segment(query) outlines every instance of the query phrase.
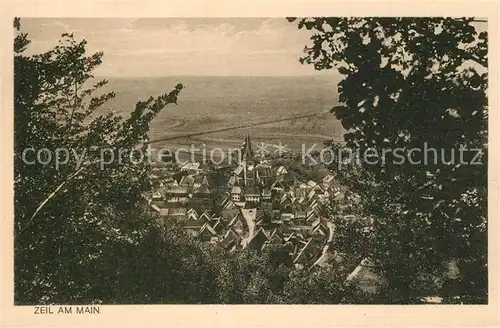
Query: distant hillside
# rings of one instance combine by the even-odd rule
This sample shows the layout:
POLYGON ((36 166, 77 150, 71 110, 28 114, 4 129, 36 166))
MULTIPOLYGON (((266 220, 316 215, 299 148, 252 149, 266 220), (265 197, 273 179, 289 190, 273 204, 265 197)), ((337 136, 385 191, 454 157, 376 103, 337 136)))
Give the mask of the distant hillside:
MULTIPOLYGON (((105 109, 125 114, 140 100, 145 100, 152 95, 156 95, 169 90, 179 81, 185 86, 180 95, 179 105, 168 107, 154 121, 150 135, 151 139, 157 139, 173 134, 181 134, 227 127, 308 113, 325 112, 337 103, 337 79, 325 76, 277 77, 210 77, 180 76, 182 77, 146 78, 109 78, 107 89, 116 91, 116 98, 106 105, 105 109)), ((331 138, 340 138, 343 130, 339 122, 330 114, 324 114, 316 118, 297 120, 297 122, 283 122, 200 136, 192 140, 183 139, 158 144, 158 147, 167 146, 177 147, 185 145, 206 143, 208 148, 217 147, 231 147, 241 143, 243 135, 250 131, 255 142, 283 143, 296 150, 304 143, 309 147, 316 143, 320 144, 325 140, 331 138)))

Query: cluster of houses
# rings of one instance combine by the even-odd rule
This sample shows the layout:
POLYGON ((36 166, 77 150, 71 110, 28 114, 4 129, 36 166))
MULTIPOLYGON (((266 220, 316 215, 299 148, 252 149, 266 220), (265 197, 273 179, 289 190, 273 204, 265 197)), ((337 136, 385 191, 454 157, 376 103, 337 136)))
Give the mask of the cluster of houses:
MULTIPOLYGON (((259 250, 279 246, 287 252, 290 263, 299 268, 312 268, 316 266, 326 266, 343 261, 331 247, 335 234, 335 227, 328 218, 326 204, 334 198, 342 198, 343 193, 332 175, 328 174, 316 180, 302 179, 293 174, 283 165, 276 164, 253 155, 249 136, 247 136, 242 148, 240 162, 232 166, 216 169, 204 167, 201 163, 187 163, 170 171, 167 177, 152 176, 152 181, 156 183, 156 189, 146 197, 151 208, 165 225, 177 225, 188 234, 205 242, 219 245, 230 252, 237 252, 247 248, 259 250)), ((375 292, 382 278, 373 270, 373 265, 368 258, 351 259, 351 273, 346 277, 346 281, 356 281, 366 292, 375 292)))
POLYGON ((224 174, 218 174, 203 168, 201 163, 187 163, 179 168, 177 176, 162 179, 155 191, 149 197, 149 202, 152 209, 157 212, 165 224, 175 224, 191 235, 207 242, 218 244, 231 252, 235 252, 246 248, 261 249, 275 245, 283 245, 288 251, 292 262, 298 266, 322 265, 328 263, 328 248, 333 238, 334 227, 326 218, 323 207, 331 198, 340 193, 339 189, 331 175, 326 175, 319 181, 302 181, 288 171, 284 165, 274 166, 263 158, 257 159, 252 150, 250 138, 248 135, 243 144, 239 164, 225 169, 224 174))

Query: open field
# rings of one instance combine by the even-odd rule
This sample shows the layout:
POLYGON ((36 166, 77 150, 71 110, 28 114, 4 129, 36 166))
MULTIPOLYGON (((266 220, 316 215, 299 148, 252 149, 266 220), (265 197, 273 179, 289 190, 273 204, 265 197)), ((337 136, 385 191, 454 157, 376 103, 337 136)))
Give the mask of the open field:
POLYGON ((303 142, 308 148, 315 143, 319 145, 328 139, 341 139, 343 130, 339 122, 328 111, 337 101, 337 81, 334 76, 305 77, 190 77, 140 78, 109 78, 108 90, 115 90, 116 98, 107 104, 105 109, 125 115, 134 107, 136 102, 169 91, 177 83, 181 83, 185 86, 180 95, 178 106, 172 105, 163 110, 152 124, 150 135, 152 141, 173 136, 221 129, 266 121, 278 120, 288 117, 319 113, 317 116, 295 120, 260 125, 201 135, 195 137, 161 141, 154 144, 155 147, 169 147, 174 148, 205 144, 208 149, 215 147, 230 148, 241 145, 245 134, 251 133, 253 143, 263 142, 275 144, 281 142, 294 150, 300 150, 303 142))

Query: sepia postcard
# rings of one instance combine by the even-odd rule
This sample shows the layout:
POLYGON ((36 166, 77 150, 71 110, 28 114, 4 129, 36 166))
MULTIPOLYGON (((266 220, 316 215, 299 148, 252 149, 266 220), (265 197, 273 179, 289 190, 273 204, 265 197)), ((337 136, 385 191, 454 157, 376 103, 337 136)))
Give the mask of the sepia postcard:
POLYGON ((216 2, 13 2, 2 2, 2 201, 2 232, 1 327, 106 326, 238 327, 395 326, 498 326, 498 152, 494 151, 498 116, 498 2, 392 2, 388 3, 216 2))

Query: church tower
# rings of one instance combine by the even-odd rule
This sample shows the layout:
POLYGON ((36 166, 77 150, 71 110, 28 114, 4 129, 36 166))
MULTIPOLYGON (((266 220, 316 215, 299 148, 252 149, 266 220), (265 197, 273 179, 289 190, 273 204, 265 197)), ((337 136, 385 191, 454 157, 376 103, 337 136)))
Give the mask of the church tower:
POLYGON ((254 154, 251 147, 250 135, 246 135, 244 143, 242 149, 241 163, 243 164, 244 172, 244 181, 245 187, 254 187, 256 182, 254 154))
POLYGON ((251 148, 251 144, 250 137, 248 134, 245 138, 245 140, 242 149, 242 161, 244 161, 249 165, 254 165, 254 156, 253 152, 251 148))

